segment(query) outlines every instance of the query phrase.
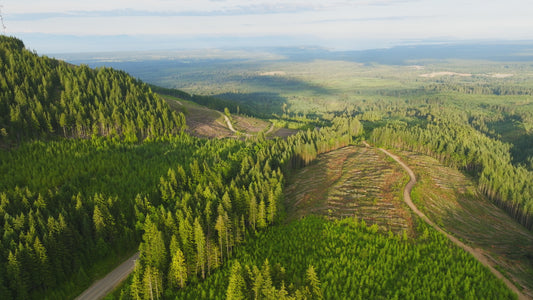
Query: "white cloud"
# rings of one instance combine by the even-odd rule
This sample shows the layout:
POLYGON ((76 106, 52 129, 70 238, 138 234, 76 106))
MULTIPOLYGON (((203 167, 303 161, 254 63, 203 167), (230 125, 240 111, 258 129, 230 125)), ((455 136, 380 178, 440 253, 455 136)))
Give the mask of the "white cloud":
POLYGON ((319 40, 327 41, 333 39, 365 40, 372 39, 423 39, 441 37, 460 39, 533 39, 533 2, 520 0, 493 1, 487 0, 292 0, 228 0, 224 1, 206 0, 153 0, 149 1, 143 0, 5 0, 3 11, 8 33, 34 33, 80 35, 136 35, 209 36, 312 36, 319 40))

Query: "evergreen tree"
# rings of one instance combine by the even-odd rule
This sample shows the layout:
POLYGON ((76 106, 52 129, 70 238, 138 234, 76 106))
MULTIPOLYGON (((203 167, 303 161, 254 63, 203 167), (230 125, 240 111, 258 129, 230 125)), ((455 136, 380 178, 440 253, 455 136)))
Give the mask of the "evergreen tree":
POLYGON ((309 285, 313 300, 314 299, 323 299, 322 292, 320 286, 320 282, 313 266, 311 265, 310 264, 306 272, 306 278, 309 285))
POLYGON ((177 287, 184 288, 187 280, 187 269, 184 256, 182 251, 178 248, 172 255, 169 273, 169 281, 171 287, 177 287))
POLYGON ((245 287, 245 282, 242 273, 242 269, 240 263, 236 260, 232 267, 230 272, 229 283, 226 293, 226 298, 229 300, 241 300, 246 298, 245 287))

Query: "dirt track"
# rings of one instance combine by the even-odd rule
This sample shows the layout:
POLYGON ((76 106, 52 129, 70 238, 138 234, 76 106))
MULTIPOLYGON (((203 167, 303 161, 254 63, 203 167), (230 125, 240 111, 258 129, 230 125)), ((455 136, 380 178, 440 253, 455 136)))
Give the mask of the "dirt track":
POLYGON ((128 275, 132 272, 134 268, 135 262, 139 257, 139 251, 131 257, 105 276, 104 278, 97 281, 86 290, 82 294, 75 299, 80 300, 85 300, 102 299, 110 292, 119 285, 122 281, 126 279, 128 275))
MULTIPOLYGON (((410 194, 412 189, 416 183, 416 178, 413 171, 395 155, 384 149, 380 148, 378 149, 383 152, 400 164, 407 172, 410 176, 410 180, 404 188, 404 200, 411 210, 421 218, 428 224, 438 231, 442 233, 454 243, 466 251, 472 254, 476 259, 490 270, 494 275, 502 280, 508 287, 510 289, 518 295, 518 299, 529 299, 520 292, 516 286, 505 277, 497 270, 494 268, 494 264, 490 261, 487 258, 480 249, 475 249, 465 244, 453 236, 443 230, 424 215, 413 203, 410 194)), ((371 147, 365 142, 363 143, 368 147, 371 147)))
POLYGON ((225 119, 226 122, 228 127, 232 132, 237 133, 238 133, 234 128, 229 118, 225 115, 221 113, 220 113, 225 119))

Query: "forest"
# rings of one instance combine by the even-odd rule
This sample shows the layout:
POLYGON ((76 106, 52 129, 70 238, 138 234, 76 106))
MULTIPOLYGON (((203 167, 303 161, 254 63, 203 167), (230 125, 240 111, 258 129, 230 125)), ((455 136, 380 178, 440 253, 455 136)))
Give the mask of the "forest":
MULTIPOLYGON (((465 111, 457 101, 444 102, 442 94, 472 95, 458 83, 443 82, 407 90, 375 88, 369 102, 358 99, 369 95, 369 87, 360 90, 355 98, 335 101, 319 110, 312 109, 336 97, 330 90, 294 77, 289 83, 301 82, 296 88, 314 87, 313 96, 294 90, 289 102, 284 94, 266 106, 259 102, 265 97, 232 100, 231 93, 218 97, 151 85, 113 68, 77 66, 29 51, 19 39, 0 36, 0 217, 1 228, 0 267, 0 299, 73 298, 132 253, 141 252, 132 275, 110 298, 128 299, 223 298, 233 299, 430 298, 513 298, 517 296, 473 258, 421 221, 414 222, 411 234, 386 232, 355 217, 337 220, 311 216, 286 224, 284 188, 293 171, 314 163, 322 154, 367 140, 378 146, 426 153, 477 178, 480 190, 531 231, 533 208, 531 182, 532 155, 512 156, 524 141, 495 125, 504 118, 515 118, 529 135, 532 115, 529 109, 512 109, 510 105, 471 101, 465 111), (307 124, 295 134, 285 138, 248 137, 217 139, 200 138, 185 132, 186 112, 172 109, 160 95, 169 95, 223 111, 273 120, 275 125, 296 123, 307 124), (309 107, 302 109, 301 99, 309 99, 309 107), (398 100, 398 94, 412 96, 409 100, 398 100), (419 98, 427 92, 432 99, 419 98), (280 108, 260 110, 276 105, 280 108)), ((474 95, 528 97, 532 90, 510 83, 504 87, 475 85, 474 95)), ((285 83, 282 77, 267 81, 277 88, 285 83)))

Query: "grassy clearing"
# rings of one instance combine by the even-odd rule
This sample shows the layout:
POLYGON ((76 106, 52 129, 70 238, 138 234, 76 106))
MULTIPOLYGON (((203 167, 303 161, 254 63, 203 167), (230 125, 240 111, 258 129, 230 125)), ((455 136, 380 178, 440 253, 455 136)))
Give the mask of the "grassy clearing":
POLYGON ((524 228, 486 198, 478 193, 474 182, 459 171, 445 167, 436 160, 427 156, 406 152, 400 153, 409 166, 413 169, 417 176, 418 182, 413 191, 413 201, 429 218, 437 223, 443 228, 474 247, 480 249, 492 260, 496 263, 501 271, 524 289, 524 294, 533 297, 533 233, 524 228))
POLYGON ((375 149, 356 146, 344 148, 321 155, 315 163, 297 171, 291 176, 285 195, 289 221, 311 214, 323 215, 332 218, 356 217, 363 220, 368 224, 376 224, 384 231, 400 232, 405 231, 412 232, 412 221, 410 213, 403 203, 401 197, 403 187, 408 178, 399 166, 387 159, 385 155, 375 149))

